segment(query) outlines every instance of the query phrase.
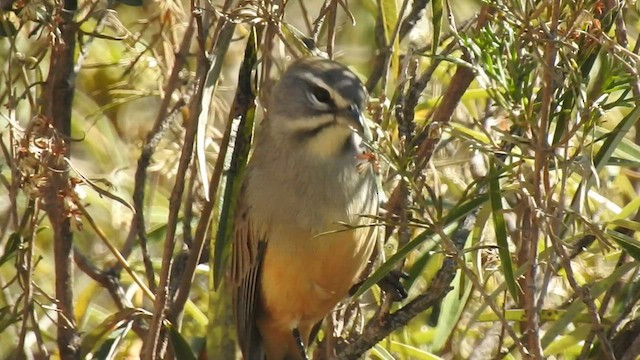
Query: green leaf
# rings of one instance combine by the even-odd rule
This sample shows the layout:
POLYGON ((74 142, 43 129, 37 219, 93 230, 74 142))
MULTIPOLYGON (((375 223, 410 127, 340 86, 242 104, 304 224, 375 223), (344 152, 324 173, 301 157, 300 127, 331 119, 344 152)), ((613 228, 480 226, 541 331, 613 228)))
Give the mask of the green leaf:
POLYGON ((3 15, 0 15, 0 38, 5 37, 12 37, 16 35, 17 33, 17 29, 15 26, 8 18, 5 14, 1 14, 3 15))
POLYGON ((640 230, 640 222, 622 218, 617 218, 619 219, 614 219, 611 221, 605 222, 606 227, 607 226, 613 226, 626 228, 634 231, 635 232, 639 232, 640 230))
POLYGON ((6 262, 13 258, 16 252, 19 248, 22 242, 22 239, 19 233, 12 233, 9 237, 6 244, 4 248, 4 252, 0 258, 0 267, 6 262))
POLYGON ((138 7, 143 6, 143 0, 116 0, 117 2, 130 6, 138 7))
POLYGON ((490 201, 492 209, 492 214, 496 239, 500 261, 502 266, 503 272, 508 289, 514 299, 518 299, 518 293, 516 281, 514 276, 513 269, 507 236, 506 227, 503 212, 501 191, 497 168, 494 160, 491 160, 490 166, 491 170, 491 174, 496 174, 493 176, 489 176, 489 187, 490 201))
MULTIPOLYGON (((523 309, 507 309, 501 313, 505 320, 517 322, 526 321, 527 319, 526 311, 523 309)), ((540 310, 539 317, 541 321, 553 321, 557 320, 567 312, 563 310, 547 309, 545 310, 540 310)), ((490 322, 499 321, 499 318, 497 314, 493 312, 486 312, 477 317, 477 321, 482 322, 490 322)), ((592 319, 590 315, 585 313, 581 313, 574 317, 574 322, 585 323, 591 323, 592 319)))
POLYGON ((386 43, 388 44, 391 42, 395 25, 398 20, 398 15, 397 2, 394 0, 380 0, 380 14, 382 18, 385 36, 386 43))
POLYGON ((432 345, 434 351, 440 351, 445 345, 447 341, 458 324, 458 322, 465 308, 470 295, 473 288, 468 277, 462 277, 461 271, 457 271, 453 283, 463 283, 464 287, 460 286, 455 286, 453 290, 446 295, 442 304, 442 310, 439 318, 435 336, 432 345))
MULTIPOLYGON (((239 114, 240 121, 237 128, 236 139, 234 144, 226 182, 223 201, 219 219, 214 250, 213 263, 213 271, 214 287, 218 288, 222 278, 234 231, 235 210, 240 192, 244 174, 248 160, 252 141, 255 112, 255 101, 246 102, 245 114, 239 114)), ((255 96, 251 87, 251 76, 253 69, 257 62, 256 33, 254 28, 250 35, 245 51, 244 61, 241 66, 238 83, 238 91, 235 102, 239 102, 241 97, 255 96)), ((248 100, 244 97, 243 101, 248 100)))
POLYGON ((167 329, 169 332, 169 337, 174 350, 175 358, 183 360, 197 360, 187 341, 177 329, 173 326, 167 325, 167 329))
MULTIPOLYGON (((606 139, 596 154, 593 159, 593 164, 596 170, 587 176, 586 182, 580 183, 572 199, 571 206, 572 209, 578 209, 581 197, 583 187, 590 189, 597 180, 594 175, 600 172, 609 161, 614 152, 623 141, 625 136, 640 117, 640 107, 637 107, 621 120, 612 131, 605 135, 606 139)), ((632 151, 632 147, 626 147, 627 151, 632 151)), ((565 236, 562 232, 560 235, 565 236)))
POLYGON ((312 39, 304 35, 305 34, 292 25, 283 21, 281 24, 280 28, 287 42, 287 43, 291 44, 299 51, 303 54, 308 56, 310 55, 323 57, 327 58, 329 56, 318 48, 312 39))
POLYGON ((198 120, 198 126, 196 136, 196 150, 197 168, 202 186, 202 191, 206 200, 210 202, 209 195, 209 182, 207 170, 207 161, 205 152, 206 136, 206 132, 208 120, 212 117, 210 113, 211 106, 220 76, 224 59, 229 47, 235 28, 235 24, 228 22, 220 33, 214 54, 213 59, 206 75, 201 104, 201 110, 198 120))
POLYGON ((442 360, 443 358, 437 356, 431 353, 413 346, 396 341, 391 340, 390 344, 389 349, 394 352, 404 355, 409 359, 424 360, 442 360))
POLYGON ((439 43, 443 13, 443 0, 432 0, 431 2, 432 8, 432 12, 433 16, 432 17, 433 30, 432 47, 432 51, 434 55, 437 50, 439 43))
MULTIPOLYGON (((640 158, 640 145, 634 143, 633 139, 623 137, 616 145, 613 150, 613 155, 618 157, 629 162, 635 167, 640 158)), ((593 130, 593 136, 598 139, 607 138, 618 131, 615 129, 610 132, 606 129, 601 127, 596 126, 593 130)), ((607 160, 607 164, 610 164, 615 158, 607 160)), ((629 119, 629 121, 633 121, 633 119, 629 119)), ((617 160, 618 163, 622 160, 617 160)))
MULTIPOLYGON (((403 259, 413 250, 428 240, 436 237, 435 229, 426 229, 401 248, 374 272, 368 279, 363 282, 354 295, 354 297, 358 297, 371 287, 376 284, 381 280, 392 270, 399 261, 403 259)), ((485 195, 480 195, 455 207, 443 219, 443 227, 447 228, 475 209, 488 199, 485 195)))
POLYGON ((108 317, 91 331, 82 338, 80 349, 80 358, 86 358, 89 354, 104 353, 110 353, 111 347, 116 343, 107 339, 113 339, 114 336, 118 337, 123 335, 119 329, 123 329, 127 332, 132 322, 138 319, 146 318, 150 318, 151 314, 145 310, 137 308, 127 308, 113 314, 108 317))
POLYGON ((395 357, 380 344, 376 344, 371 350, 371 355, 376 357, 381 360, 395 360, 395 357))
POLYGON ((383 22, 386 44, 392 50, 390 55, 391 57, 391 70, 387 73, 394 76, 398 73, 400 48, 398 36, 394 36, 394 32, 397 24, 400 21, 398 13, 397 2, 396 0, 380 0, 380 14, 383 22))
POLYGON ((627 253, 631 256, 637 261, 640 261, 640 243, 632 237, 626 235, 616 231, 612 230, 607 230, 606 233, 611 236, 614 241, 627 253))
MULTIPOLYGON (((640 117, 640 107, 636 107, 607 135, 607 137, 602 146, 594 158, 594 164, 598 173, 609 160, 611 156, 624 139, 625 136, 640 117)), ((632 157, 639 154, 637 146, 630 146, 627 142, 623 150, 630 153, 632 157)))
POLYGON ((627 204, 624 207, 620 213, 616 215, 613 219, 615 220, 626 219, 634 216, 634 215, 640 208, 640 197, 637 197, 631 201, 627 204))
MULTIPOLYGON (((586 306, 582 301, 576 300, 567 308, 565 313, 547 330, 541 340, 541 343, 544 349, 562 333, 566 331, 569 326, 580 318, 580 314, 585 310, 586 306)), ((591 286, 591 294, 592 298, 597 298, 605 291, 615 284, 621 278, 630 271, 638 267, 638 262, 629 262, 617 268, 606 278, 597 282, 596 284, 591 286)))
POLYGON ((563 336, 559 336, 548 346, 544 350, 544 357, 551 357, 554 355, 561 355, 562 358, 578 358, 583 347, 584 340, 592 330, 592 326, 579 326, 567 335, 563 336))
MULTIPOLYGON (((414 262, 410 270, 408 271, 409 277, 404 281, 404 285, 408 292, 416 281, 422 275, 424 270, 432 257, 431 246, 430 248, 425 249, 423 254, 414 262)), ((435 246, 435 242, 433 245, 435 246)))

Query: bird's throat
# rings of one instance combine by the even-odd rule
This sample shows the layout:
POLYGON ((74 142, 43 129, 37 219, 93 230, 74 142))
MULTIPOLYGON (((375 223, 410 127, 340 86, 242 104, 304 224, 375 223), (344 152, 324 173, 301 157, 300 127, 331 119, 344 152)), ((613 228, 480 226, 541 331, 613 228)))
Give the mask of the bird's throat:
POLYGON ((325 127, 320 131, 316 133, 313 137, 308 138, 305 145, 310 153, 314 156, 325 159, 342 155, 346 153, 356 153, 357 149, 360 145, 361 139, 359 135, 351 130, 337 124, 325 127))

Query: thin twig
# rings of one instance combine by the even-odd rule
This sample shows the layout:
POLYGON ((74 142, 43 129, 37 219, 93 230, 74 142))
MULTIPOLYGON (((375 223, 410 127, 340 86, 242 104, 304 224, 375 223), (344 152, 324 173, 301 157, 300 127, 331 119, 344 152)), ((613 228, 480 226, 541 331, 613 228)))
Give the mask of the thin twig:
MULTIPOLYGON (((601 303, 598 313, 601 317, 604 317, 607 309, 613 297, 614 293, 620 290, 615 286, 611 286, 613 287, 608 288, 603 297, 601 303)), ((588 335, 584 341, 581 352, 577 360, 587 359, 592 349, 591 347, 594 339, 596 335, 595 329, 591 329, 588 335)), ((616 265, 616 269, 621 266, 626 262, 627 257, 625 252, 621 252, 616 265)), ((621 233, 626 233, 626 235, 630 235, 633 232, 626 230, 628 231, 621 231, 621 233)), ((612 348, 615 352, 615 350, 613 346, 614 340, 612 339, 612 348)), ((637 219, 640 213, 637 213, 636 218, 637 219)), ((609 335, 608 338, 611 338, 609 335)))
POLYGON ((221 73, 223 59, 229 46, 235 25, 222 20, 218 24, 221 32, 214 45, 213 58, 212 63, 201 53, 198 64, 196 79, 199 79, 198 86, 190 101, 190 113, 192 117, 186 130, 175 183, 170 198, 170 210, 167 223, 167 227, 159 283, 156 293, 156 300, 154 306, 154 313, 150 325, 150 329, 143 348, 143 357, 150 360, 157 356, 162 358, 165 347, 166 341, 165 336, 160 337, 161 325, 165 317, 165 308, 167 304, 167 287, 170 281, 169 276, 171 272, 173 250, 175 246, 175 235, 182 195, 184 190, 185 176, 192 157, 192 151, 195 141, 200 114, 202 110, 201 101, 205 87, 216 83, 221 73))
POLYGON ((399 11, 396 24, 394 25, 394 29, 389 39, 385 49, 381 52, 384 54, 384 58, 382 70, 382 88, 385 94, 387 94, 387 88, 389 72, 391 68, 392 55, 394 52, 394 46, 398 38, 403 15, 408 5, 409 0, 404 0, 399 11))
POLYGON ((90 215, 82 204, 78 203, 77 206, 83 217, 89 224, 95 232, 115 257, 122 268, 131 276, 133 281, 139 286, 143 293, 148 299, 153 301, 154 297, 153 293, 133 270, 129 265, 127 261, 115 246, 110 241, 104 232, 96 223, 91 215, 90 215))
MULTIPOLYGON (((210 219, 213 211, 226 156, 229 144, 231 127, 228 126, 222 140, 214 169, 210 179, 209 190, 209 200, 204 203, 194 237, 194 242, 190 250, 190 254, 185 266, 183 277, 175 299, 169 310, 167 317, 169 321, 174 322, 178 317, 188 299, 189 294, 194 277, 196 268, 202 255, 206 242, 210 219)), ((234 31, 234 27, 232 23, 227 23, 221 28, 219 38, 221 42, 226 44, 230 41, 234 31)), ((230 114, 237 114, 236 105, 230 114)), ((230 117, 228 121, 232 121, 230 117)))
MULTIPOLYGON (((33 263, 35 232, 36 226, 29 227, 34 230, 31 235, 30 233, 24 246, 22 258, 23 263, 21 265, 22 270, 18 270, 20 274, 22 282, 23 294, 22 324, 18 340, 18 359, 27 359, 25 341, 28 329, 28 323, 31 318, 34 309, 33 300, 33 263)), ((27 211, 25 215, 31 213, 31 216, 27 216, 33 225, 36 220, 37 212, 34 208, 36 205, 35 201, 31 200, 29 206, 30 211, 27 211)))
POLYGON ((333 0, 325 0, 319 14, 317 18, 314 22, 313 25, 314 25, 311 37, 316 44, 318 40, 318 38, 323 27, 326 16, 329 10, 329 7, 332 1, 333 0))
MULTIPOLYGON (((167 115, 173 92, 177 89, 180 84, 180 74, 186 62, 189 50, 193 37, 193 33, 195 28, 193 18, 191 18, 175 61, 173 69, 165 87, 164 96, 157 116, 152 129, 147 136, 139 158, 135 174, 135 181, 133 195, 133 205, 135 209, 135 214, 132 221, 126 244, 132 244, 137 234, 140 242, 147 280, 151 289, 155 291, 155 277, 153 268, 149 254, 147 245, 146 230, 144 214, 144 200, 147 175, 146 171, 151 162, 151 159, 170 119, 167 115)), ((126 256, 128 252, 123 251, 126 256)), ((130 247, 125 245, 125 249, 130 247)))
POLYGON ((335 41, 336 31, 336 24, 337 10, 338 0, 331 0, 327 8, 328 25, 327 28, 328 29, 327 34, 327 53, 331 60, 334 56, 335 41))
POLYGON ((597 310, 593 299, 587 286, 581 286, 576 280, 571 263, 563 243, 561 239, 559 239, 555 236, 551 235, 551 242, 555 251, 560 257, 561 264, 567 275, 567 279, 571 287, 578 296, 585 304, 592 319, 592 326, 600 342, 602 349, 602 353, 606 359, 615 360, 615 356, 610 342, 605 333, 602 324, 601 318, 597 310))
POLYGON ((402 22, 400 29, 399 36, 400 34, 400 40, 404 39, 415 26, 419 19, 422 17, 429 0, 414 0, 411 5, 411 9, 408 14, 402 22))
MULTIPOLYGON (((416 316, 432 306, 442 299, 452 289, 451 285, 456 273, 456 255, 453 254, 445 259, 441 267, 426 290, 400 309, 393 313, 389 313, 368 322, 364 329, 363 333, 354 338, 350 339, 347 346, 339 351, 338 358, 341 360, 358 359, 369 349, 389 335, 395 330, 405 325, 416 316)), ((475 221, 475 213, 468 216, 456 232, 452 239, 452 243, 458 252, 462 250, 475 221)))
POLYGON ((313 32, 313 26, 309 18, 309 13, 305 4, 305 0, 298 0, 298 1, 302 14, 308 33, 308 34, 312 34, 313 32))
POLYGON ((74 260, 79 269, 88 276, 95 281, 102 287, 108 291, 117 307, 120 310, 131 307, 133 306, 126 297, 124 290, 120 284, 118 276, 112 271, 103 271, 94 266, 89 259, 88 259, 76 248, 74 248, 74 260))

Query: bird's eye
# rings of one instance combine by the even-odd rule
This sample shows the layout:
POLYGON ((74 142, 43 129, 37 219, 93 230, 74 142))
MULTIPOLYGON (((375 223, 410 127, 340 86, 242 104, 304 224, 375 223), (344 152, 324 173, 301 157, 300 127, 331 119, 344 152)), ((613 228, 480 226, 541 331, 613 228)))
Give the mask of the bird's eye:
POLYGON ((322 87, 318 86, 312 86, 311 91, 311 95, 316 102, 328 105, 333 106, 333 101, 329 92, 329 91, 322 87))

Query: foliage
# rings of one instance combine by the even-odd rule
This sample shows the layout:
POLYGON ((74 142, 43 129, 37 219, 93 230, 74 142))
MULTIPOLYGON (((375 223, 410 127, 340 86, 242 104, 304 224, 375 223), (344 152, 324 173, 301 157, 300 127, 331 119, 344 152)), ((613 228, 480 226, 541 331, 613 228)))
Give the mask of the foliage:
POLYGON ((63 357, 123 358, 127 356, 192 358, 206 350, 211 358, 232 358, 236 355, 229 302, 224 282, 230 221, 239 180, 249 153, 254 117, 258 124, 268 87, 291 58, 313 54, 337 59, 358 72, 370 93, 369 116, 378 139, 371 145, 380 160, 382 185, 388 197, 378 221, 387 237, 359 292, 326 320, 312 358, 432 359, 439 358, 637 358, 638 320, 635 314, 640 294, 637 284, 640 256, 637 170, 640 166, 638 52, 635 4, 619 1, 453 1, 431 0, 291 1, 174 2, 37 0, 33 1, 0 1, 0 138, 4 161, 0 166, 0 358, 63 357), (399 303, 373 284, 404 269, 409 297, 399 303))

